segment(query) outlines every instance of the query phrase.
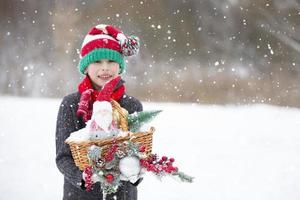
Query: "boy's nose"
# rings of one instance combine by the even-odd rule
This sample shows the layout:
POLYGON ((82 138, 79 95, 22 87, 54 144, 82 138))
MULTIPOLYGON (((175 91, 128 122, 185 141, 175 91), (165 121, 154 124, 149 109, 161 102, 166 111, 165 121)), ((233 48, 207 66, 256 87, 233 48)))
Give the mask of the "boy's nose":
POLYGON ((103 62, 102 65, 101 69, 104 71, 104 70, 108 70, 109 68, 107 63, 105 62, 103 62))

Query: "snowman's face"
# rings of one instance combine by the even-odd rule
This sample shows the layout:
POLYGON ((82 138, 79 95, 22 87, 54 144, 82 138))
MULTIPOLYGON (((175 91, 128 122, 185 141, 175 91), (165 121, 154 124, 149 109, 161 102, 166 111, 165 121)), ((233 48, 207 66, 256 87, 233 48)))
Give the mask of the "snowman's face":
POLYGON ((107 131, 112 122, 113 119, 112 112, 111 112, 108 110, 100 110, 95 113, 94 117, 96 124, 104 130, 107 131))
POLYGON ((103 109, 98 111, 94 114, 96 115, 100 115, 105 116, 113 113, 112 112, 112 111, 107 109, 103 109))
POLYGON ((104 101, 95 101, 93 105, 93 112, 92 119, 94 119, 97 125, 101 128, 106 131, 109 131, 109 126, 111 125, 113 117, 112 114, 112 106, 110 102, 104 101))

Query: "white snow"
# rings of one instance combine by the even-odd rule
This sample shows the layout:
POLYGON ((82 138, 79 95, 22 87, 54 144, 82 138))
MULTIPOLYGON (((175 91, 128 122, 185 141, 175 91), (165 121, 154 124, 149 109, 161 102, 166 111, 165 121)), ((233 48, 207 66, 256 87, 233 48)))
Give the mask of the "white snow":
MULTIPOLYGON (((153 144, 153 151, 159 154, 174 157, 175 161, 174 165, 184 172, 195 177, 195 182, 191 184, 178 182, 171 178, 163 178, 161 182, 152 175, 146 174, 144 180, 139 186, 139 199, 148 200, 158 199, 169 200, 180 200, 184 199, 197 200, 201 199, 210 200, 276 200, 283 199, 296 200, 300 199, 300 109, 284 108, 265 105, 237 106, 210 106, 186 104, 160 103, 144 103, 144 110, 165 110, 150 124, 156 127, 153 144)), ((55 127, 57 111, 61 100, 24 98, 0 97, 0 119, 1 123, 0 136, 0 199, 18 200, 16 199, 45 200, 62 199, 63 177, 55 166, 55 127)))
POLYGON ((79 142, 86 141, 90 139, 91 135, 89 131, 89 128, 85 127, 86 128, 83 128, 77 131, 71 133, 69 137, 66 140, 66 142, 79 142))

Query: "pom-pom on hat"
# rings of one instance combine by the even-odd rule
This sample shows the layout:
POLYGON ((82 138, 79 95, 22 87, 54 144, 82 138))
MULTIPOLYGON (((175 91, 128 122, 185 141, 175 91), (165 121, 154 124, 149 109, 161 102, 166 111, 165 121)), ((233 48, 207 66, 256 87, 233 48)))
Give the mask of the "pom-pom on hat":
POLYGON ((112 60, 120 64, 120 69, 119 74, 123 73, 125 66, 124 56, 129 56, 137 54, 140 46, 139 42, 139 38, 135 36, 127 36, 121 31, 115 27, 110 25, 100 24, 91 29, 84 39, 80 52, 80 61, 78 66, 79 70, 82 74, 85 74, 85 70, 88 65, 102 59, 107 59, 112 60))

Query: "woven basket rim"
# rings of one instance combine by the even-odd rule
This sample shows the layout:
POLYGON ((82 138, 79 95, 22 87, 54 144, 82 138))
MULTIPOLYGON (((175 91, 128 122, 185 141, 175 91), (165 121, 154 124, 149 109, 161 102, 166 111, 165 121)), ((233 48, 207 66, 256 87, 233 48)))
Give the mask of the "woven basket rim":
POLYGON ((74 145, 72 144, 79 145, 91 145, 97 143, 103 143, 103 144, 107 143, 107 144, 111 143, 116 140, 116 141, 123 140, 129 140, 133 138, 143 137, 144 136, 148 134, 153 134, 155 130, 154 126, 153 128, 152 126, 149 131, 143 132, 139 132, 133 133, 129 131, 128 132, 129 135, 125 136, 121 136, 104 139, 89 140, 83 141, 66 141, 64 142, 70 145, 74 145))

